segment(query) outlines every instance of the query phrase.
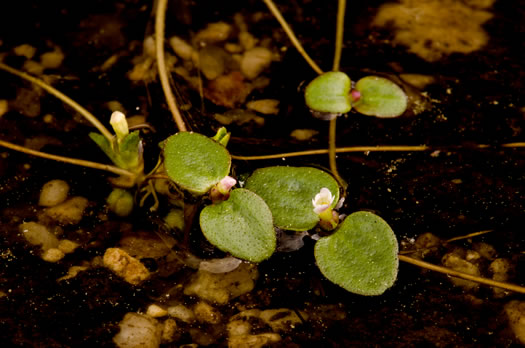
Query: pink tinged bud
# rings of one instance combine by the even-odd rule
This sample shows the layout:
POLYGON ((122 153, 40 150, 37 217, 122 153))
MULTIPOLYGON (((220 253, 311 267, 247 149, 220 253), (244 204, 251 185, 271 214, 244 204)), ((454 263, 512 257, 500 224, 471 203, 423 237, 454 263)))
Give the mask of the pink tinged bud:
POLYGON ((351 94, 351 97, 353 102, 357 102, 361 97, 361 93, 357 90, 352 90, 350 94, 351 94))
POLYGON ((237 182, 235 179, 229 176, 225 176, 217 185, 217 187, 218 191, 224 195, 228 194, 230 190, 237 182))

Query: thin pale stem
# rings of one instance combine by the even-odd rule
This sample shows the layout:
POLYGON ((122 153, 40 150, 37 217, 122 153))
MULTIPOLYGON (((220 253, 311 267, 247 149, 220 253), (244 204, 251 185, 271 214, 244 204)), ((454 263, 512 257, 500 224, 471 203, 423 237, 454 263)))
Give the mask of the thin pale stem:
POLYGON ((0 140, 0 145, 6 148, 24 153, 30 155, 62 162, 85 167, 101 170, 107 171, 118 175, 129 176, 131 177, 137 175, 133 173, 124 169, 119 168, 115 166, 107 165, 89 161, 50 154, 34 150, 8 142, 0 140))
POLYGON ((109 131, 96 117, 83 107, 79 104, 64 94, 48 84, 42 80, 34 77, 24 72, 20 71, 5 64, 0 62, 0 69, 15 75, 40 87, 48 92, 63 102, 71 107, 80 114, 95 127, 99 130, 102 135, 112 143, 113 141, 113 135, 109 131))
POLYGON ((344 28, 344 22, 346 6, 346 0, 338 0, 337 24, 336 25, 336 36, 335 47, 333 67, 333 71, 339 71, 342 49, 343 38, 344 28))
MULTIPOLYGON (((425 145, 397 145, 391 146, 387 145, 383 146, 379 145, 380 146, 358 146, 337 148, 335 149, 336 153, 365 152, 408 152, 431 151, 439 148, 438 146, 434 147, 425 145)), ((242 156, 232 155, 232 158, 238 160, 262 160, 286 158, 291 157, 295 157, 327 154, 330 150, 322 149, 312 150, 292 152, 267 155, 251 156, 242 156)), ((472 147, 464 147, 467 149, 481 149, 494 147, 511 148, 521 148, 525 147, 525 142, 515 142, 496 145, 480 144, 472 147)), ((455 146, 456 150, 462 146, 455 146)))
POLYGON ((314 62, 306 52, 299 41, 295 35, 293 31, 284 18, 281 13, 272 0, 262 0, 267 6, 274 16, 278 21, 296 49, 316 73, 321 74, 323 73, 322 69, 314 62))
POLYGON ((450 239, 446 240, 445 243, 449 243, 454 241, 466 239, 489 233, 495 231, 493 230, 482 230, 484 231, 480 231, 472 233, 462 236, 455 237, 450 239))
POLYGON ((157 66, 162 88, 169 108, 175 122, 180 132, 181 131, 186 131, 187 129, 179 110, 177 106, 176 100, 170 86, 166 66, 164 54, 164 42, 165 20, 167 5, 167 0, 158 0, 157 5, 155 24, 155 38, 156 46, 157 66))
POLYGON ((457 277, 475 282, 486 285, 500 288, 520 293, 525 294, 525 287, 520 286, 513 284, 491 280, 486 278, 475 276, 465 273, 456 271, 445 267, 439 266, 404 255, 398 255, 400 260, 414 265, 422 268, 427 269, 451 276, 457 277))
MULTIPOLYGON (((427 151, 431 149, 427 146, 421 145, 419 146, 360 146, 337 148, 335 150, 336 153, 361 152, 377 152, 381 151, 385 152, 406 151, 427 151)), ((270 155, 248 156, 242 156, 232 155, 232 159, 243 160, 260 160, 275 159, 291 157, 295 157, 315 155, 321 155, 329 153, 329 150, 325 149, 319 149, 317 150, 311 150, 294 152, 275 154, 270 155)))
POLYGON ((336 154, 336 117, 330 121, 329 128, 329 161, 330 169, 335 178, 341 186, 345 187, 345 181, 341 177, 337 169, 336 154))

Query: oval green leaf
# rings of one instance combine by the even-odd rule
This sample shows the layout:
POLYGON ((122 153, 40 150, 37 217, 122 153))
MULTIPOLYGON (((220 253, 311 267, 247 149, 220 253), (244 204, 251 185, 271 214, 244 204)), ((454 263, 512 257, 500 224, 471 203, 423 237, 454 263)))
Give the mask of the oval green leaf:
POLYGON ((355 90, 359 91, 361 96, 358 101, 353 103, 353 106, 359 113, 370 116, 383 117, 397 117, 404 113, 407 107, 407 97, 403 90, 396 84, 388 79, 376 76, 367 76, 356 82, 355 90))
POLYGON ((170 179, 183 188, 195 194, 203 194, 207 192, 223 178, 229 174, 231 162, 231 156, 224 146, 205 136, 197 133, 189 132, 181 132, 169 137, 166 141, 163 152, 165 169, 170 179))
POLYGON ((245 189, 236 189, 231 191, 229 199, 220 203, 208 206, 203 209, 200 216, 200 225, 203 233, 209 242, 221 250, 228 252, 235 257, 253 262, 260 262, 270 257, 274 252, 276 245, 276 237, 270 210, 262 198, 252 192, 245 189))
POLYGON ((319 191, 324 187, 328 188, 335 197, 332 205, 332 209, 336 205, 339 199, 339 186, 336 180, 329 174, 319 169, 307 167, 292 167, 277 166, 258 169, 248 178, 245 188, 254 192, 263 198, 270 208, 274 219, 274 225, 282 229, 301 231, 309 230, 319 223, 319 217, 313 210, 312 200, 319 191))
POLYGON ((327 279, 353 293, 364 295, 379 295, 394 284, 398 270, 398 244, 395 236, 389 225, 377 215, 369 212, 360 211, 349 215, 332 235, 319 239, 316 243, 314 252, 317 264, 322 273, 327 279))
POLYGON ((340 114, 349 112, 352 106, 349 94, 351 86, 351 80, 344 72, 326 72, 317 77, 308 84, 305 90, 305 101, 308 107, 313 110, 318 112, 327 113, 340 114))

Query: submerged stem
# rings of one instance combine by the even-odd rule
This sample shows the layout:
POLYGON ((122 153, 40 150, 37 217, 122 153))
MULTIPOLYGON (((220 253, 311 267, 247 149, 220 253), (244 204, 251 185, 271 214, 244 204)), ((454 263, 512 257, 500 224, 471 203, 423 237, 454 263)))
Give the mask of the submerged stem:
POLYGON ((337 24, 336 25, 336 37, 334 57, 333 67, 333 71, 338 71, 339 69, 341 56, 343 39, 344 27, 344 22, 346 6, 346 0, 338 0, 337 24))
MULTIPOLYGON (((428 151, 442 149, 460 149, 464 147, 460 146, 448 146, 441 147, 437 146, 417 145, 380 145, 376 146, 357 146, 337 148, 335 150, 336 153, 365 152, 413 152, 428 151)), ((290 157, 295 157, 327 154, 329 151, 325 149, 318 149, 316 150, 310 150, 275 154, 254 156, 242 156, 232 155, 232 158, 238 160, 257 160, 278 159, 290 157)), ((482 149, 494 147, 511 148, 525 148, 525 142, 514 142, 512 143, 508 143, 497 145, 481 144, 465 147, 467 149, 482 149)))
POLYGON ((179 131, 186 131, 187 129, 177 106, 176 100, 171 89, 169 82, 166 66, 164 55, 164 42, 165 20, 167 5, 167 0, 158 0, 155 21, 155 39, 156 47, 157 67, 162 88, 169 108, 179 131))
POLYGON ((113 142, 113 136, 105 126, 92 114, 86 109, 76 102, 64 94, 48 84, 42 80, 32 76, 24 72, 20 71, 5 64, 0 62, 0 69, 15 75, 40 87, 48 92, 63 102, 71 107, 80 114, 95 127, 100 131, 100 132, 110 143, 113 142))
POLYGON ((322 69, 314 62, 306 52, 299 41, 295 35, 293 31, 284 18, 281 13, 272 0, 262 0, 267 6, 277 20, 281 25, 283 29, 296 49, 303 57, 306 61, 316 73, 321 74, 323 73, 322 69))
POLYGON ((455 270, 439 266, 404 255, 398 255, 400 260, 417 266, 423 268, 445 274, 449 276, 453 276, 483 284, 500 288, 516 292, 525 294, 525 287, 520 286, 513 284, 502 282, 497 281, 481 277, 471 275, 466 273, 455 271, 455 270))
POLYGON ((1 140, 0 141, 0 145, 9 149, 17 151, 30 155, 62 162, 76 165, 91 168, 107 171, 115 174, 132 177, 137 175, 131 172, 124 169, 119 168, 115 166, 102 164, 95 162, 50 154, 30 149, 25 147, 1 140))
POLYGON ((342 187, 346 188, 345 181, 341 177, 337 169, 336 154, 336 122, 337 118, 333 118, 335 119, 330 120, 329 129, 329 161, 330 169, 335 178, 342 187))

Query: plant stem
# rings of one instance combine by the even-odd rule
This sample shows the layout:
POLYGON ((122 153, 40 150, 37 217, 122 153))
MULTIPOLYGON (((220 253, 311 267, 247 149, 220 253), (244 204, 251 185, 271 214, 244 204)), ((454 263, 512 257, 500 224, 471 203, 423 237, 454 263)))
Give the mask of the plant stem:
POLYGON ((1 146, 30 155, 62 162, 76 165, 91 168, 107 171, 119 175, 134 177, 136 174, 133 173, 124 169, 119 168, 115 166, 102 164, 95 162, 56 155, 46 153, 34 150, 8 142, 0 140, 0 146, 1 146))
POLYGON ((344 27, 344 22, 346 6, 346 0, 338 0, 337 24, 336 25, 336 37, 334 57, 333 67, 333 71, 338 71, 339 69, 341 56, 343 39, 344 27))
POLYGON ((262 0, 267 6, 274 16, 278 21, 296 49, 303 57, 315 72, 322 75, 323 71, 320 68, 310 57, 306 52, 290 27, 286 21, 283 17, 281 13, 272 0, 262 0))
POLYGON ((337 169, 336 154, 336 117, 330 121, 329 128, 329 160, 330 169, 335 178, 338 182, 340 186, 344 187, 346 189, 345 181, 341 177, 337 169))
POLYGON ((504 289, 520 293, 525 294, 525 287, 520 286, 513 284, 491 280, 486 278, 471 275, 466 273, 455 271, 455 270, 439 266, 404 255, 398 255, 400 260, 417 266, 422 268, 427 269, 448 275, 449 276, 453 276, 483 284, 504 289))
POLYGON ((155 38, 156 48, 157 66, 161 84, 167 103, 179 131, 186 131, 187 129, 179 110, 174 96, 169 83, 164 54, 164 39, 165 21, 167 5, 167 0, 158 0, 155 21, 155 38))
POLYGON ((15 75, 40 87, 48 92, 63 102, 71 107, 80 114, 95 127, 99 130, 102 135, 111 143, 113 142, 113 135, 109 131, 96 117, 83 107, 79 104, 64 94, 48 84, 42 80, 34 77, 24 72, 20 71, 5 64, 0 62, 0 69, 15 75))
MULTIPOLYGON (((379 145, 377 146, 357 146, 337 148, 335 150, 336 153, 365 152, 414 152, 435 150, 439 148, 439 146, 416 145, 379 145)), ((290 157, 295 157, 327 154, 329 151, 325 149, 319 149, 315 150, 311 150, 283 153, 266 155, 252 156, 244 156, 232 155, 232 158, 238 160, 259 160, 278 159, 290 157)), ((470 147, 464 147, 468 149, 482 149, 494 147, 511 148, 525 148, 525 142, 512 142, 514 143, 509 143, 497 145, 480 144, 470 147)), ((455 146, 454 149, 461 149, 461 146, 455 146)), ((449 148, 451 147, 440 147, 442 148, 449 148)))

